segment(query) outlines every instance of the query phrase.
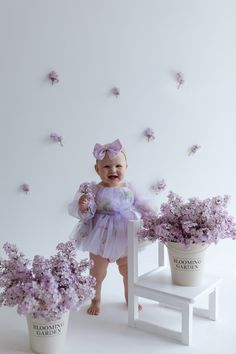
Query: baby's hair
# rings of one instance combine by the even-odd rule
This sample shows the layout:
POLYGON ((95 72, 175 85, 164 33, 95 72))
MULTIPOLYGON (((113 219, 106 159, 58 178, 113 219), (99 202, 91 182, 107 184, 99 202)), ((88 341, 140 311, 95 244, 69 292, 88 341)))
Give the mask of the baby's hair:
POLYGON ((127 164, 127 159, 126 154, 123 150, 122 148, 121 153, 123 153, 123 154, 125 158, 127 164))

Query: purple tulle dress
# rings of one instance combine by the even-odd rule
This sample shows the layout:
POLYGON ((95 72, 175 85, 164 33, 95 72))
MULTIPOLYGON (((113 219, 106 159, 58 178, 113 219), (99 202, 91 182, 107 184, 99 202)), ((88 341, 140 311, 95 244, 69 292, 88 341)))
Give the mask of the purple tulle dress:
POLYGON ((127 225, 129 220, 139 220, 142 214, 139 201, 135 197, 135 192, 129 183, 125 183, 124 187, 105 187, 100 184, 96 184, 92 183, 93 197, 90 202, 89 211, 85 213, 80 213, 78 206, 79 199, 82 194, 81 189, 77 192, 73 201, 69 206, 69 214, 81 220, 80 221, 72 233, 71 238, 76 240, 79 249, 83 251, 87 251, 107 259, 112 262, 117 260, 122 257, 127 256, 128 252, 127 225))

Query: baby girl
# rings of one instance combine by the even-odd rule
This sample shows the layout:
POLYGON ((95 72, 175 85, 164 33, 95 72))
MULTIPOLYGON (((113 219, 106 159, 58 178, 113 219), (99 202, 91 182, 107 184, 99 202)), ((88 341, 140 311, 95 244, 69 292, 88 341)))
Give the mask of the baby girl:
POLYGON ((127 228, 128 220, 140 219, 143 214, 151 211, 146 203, 141 201, 131 184, 125 181, 125 175, 127 168, 127 158, 121 143, 118 139, 112 143, 104 145, 96 144, 93 151, 93 154, 96 160, 95 169, 101 181, 97 184, 93 182, 91 183, 83 183, 76 194, 74 200, 69 206, 69 213, 80 220, 72 236, 76 241, 79 249, 83 251, 89 251, 90 257, 94 264, 90 274, 96 278, 96 295, 87 311, 91 315, 98 315, 100 311, 101 293, 101 289, 102 283, 106 275, 108 266, 110 262, 116 262, 120 273, 123 278, 126 304, 128 301, 128 274, 127 257, 128 251, 127 228))

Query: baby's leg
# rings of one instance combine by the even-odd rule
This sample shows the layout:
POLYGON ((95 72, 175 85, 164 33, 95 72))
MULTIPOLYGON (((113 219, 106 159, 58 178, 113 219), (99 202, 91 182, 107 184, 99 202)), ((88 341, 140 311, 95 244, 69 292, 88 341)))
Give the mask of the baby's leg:
POLYGON ((104 279, 106 275, 109 262, 108 260, 98 255, 93 255, 95 254, 90 253, 90 258, 94 263, 94 267, 92 267, 89 274, 96 278, 96 286, 95 288, 96 292, 95 297, 92 301, 90 306, 87 311, 88 314, 93 315, 98 315, 100 311, 101 294, 101 290, 102 282, 104 279))
POLYGON ((128 304, 128 260, 127 256, 125 257, 119 258, 116 262, 118 266, 120 274, 123 276, 124 290, 125 299, 127 304, 128 304))
MULTIPOLYGON (((123 276, 124 288, 125 298, 127 306, 128 304, 128 259, 127 257, 123 257, 119 259, 116 262, 118 266, 120 274, 123 276)), ((142 307, 139 303, 138 305, 138 310, 141 311, 142 309, 142 307)))

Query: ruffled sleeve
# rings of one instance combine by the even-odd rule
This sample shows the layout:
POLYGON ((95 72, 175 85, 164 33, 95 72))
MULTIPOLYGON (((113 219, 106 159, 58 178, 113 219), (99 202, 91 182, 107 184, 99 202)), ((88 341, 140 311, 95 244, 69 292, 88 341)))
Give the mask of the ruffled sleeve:
POLYGON ((157 208, 154 201, 153 196, 147 191, 141 191, 141 189, 137 187, 134 183, 129 182, 128 185, 129 188, 133 191, 134 197, 134 206, 137 211, 141 214, 141 218, 143 218, 151 213, 155 213, 157 208))
POLYGON ((92 183, 84 183, 80 185, 79 189, 76 193, 73 200, 68 206, 68 214, 72 216, 83 221, 89 220, 90 219, 94 217, 96 210, 96 203, 95 199, 97 190, 97 186, 95 182, 90 182, 92 183), (90 198, 87 211, 83 213, 79 210, 79 201, 80 197, 85 194, 90 196, 90 198))

